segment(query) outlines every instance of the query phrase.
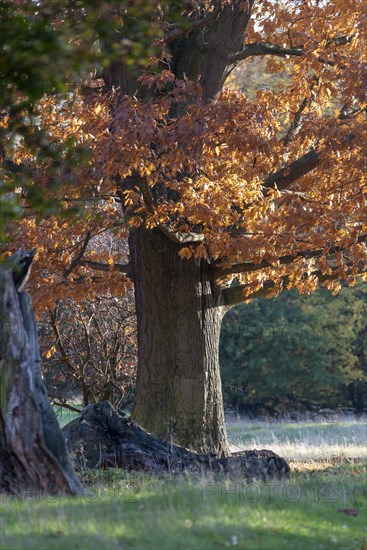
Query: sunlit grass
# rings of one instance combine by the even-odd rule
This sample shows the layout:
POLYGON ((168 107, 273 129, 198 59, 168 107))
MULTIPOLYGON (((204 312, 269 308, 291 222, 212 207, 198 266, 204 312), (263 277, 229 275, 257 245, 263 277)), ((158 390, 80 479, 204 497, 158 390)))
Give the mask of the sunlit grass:
POLYGON ((247 550, 330 550, 361 550, 367 534, 366 526, 367 504, 365 461, 361 458, 350 458, 349 453, 354 447, 360 457, 365 456, 365 427, 363 422, 331 423, 251 423, 241 421, 229 425, 230 438, 248 447, 271 448, 289 459, 292 471, 291 480, 270 482, 246 482, 216 477, 161 475, 130 473, 113 469, 84 472, 82 482, 89 492, 85 498, 48 498, 0 499, 0 549, 115 549, 210 550, 232 548, 247 550))
POLYGON ((288 421, 266 423, 240 420, 228 423, 228 431, 233 450, 260 448, 268 448, 279 454, 288 460, 299 461, 311 461, 340 456, 350 458, 367 457, 367 429, 365 420, 346 419, 340 416, 340 420, 313 422, 286 422, 288 421))
POLYGON ((332 475, 314 476, 309 472, 297 472, 290 481, 269 483, 245 483, 225 480, 194 477, 186 479, 168 476, 158 479, 154 476, 138 474, 128 475, 121 471, 89 472, 84 481, 89 487, 90 494, 84 498, 9 500, 3 503, 1 548, 51 548, 77 548, 178 549, 207 550, 234 547, 257 550, 278 549, 310 550, 335 548, 361 550, 363 538, 366 533, 364 514, 366 510, 365 496, 362 489, 363 469, 356 465, 355 475, 338 474, 334 471, 332 475))

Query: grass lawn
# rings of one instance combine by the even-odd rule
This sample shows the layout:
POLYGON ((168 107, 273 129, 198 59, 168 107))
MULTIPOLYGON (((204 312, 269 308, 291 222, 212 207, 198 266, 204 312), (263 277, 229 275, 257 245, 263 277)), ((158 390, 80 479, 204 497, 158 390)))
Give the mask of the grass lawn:
POLYGON ((367 458, 367 432, 366 421, 341 416, 335 420, 331 421, 323 420, 315 422, 298 422, 280 421, 266 422, 237 421, 227 424, 233 451, 243 448, 249 449, 254 448, 269 448, 290 461, 311 461, 343 455, 350 458, 367 458))
POLYGON ((312 424, 286 422, 273 424, 238 422, 229 425, 230 440, 237 445, 249 448, 271 448, 289 459, 293 471, 291 480, 271 483, 258 482, 246 483, 198 477, 155 477, 151 475, 131 474, 114 470, 84 472, 83 479, 89 490, 88 496, 83 498, 25 498, 21 500, 3 498, 0 504, 1 549, 101 549, 170 549, 206 550, 232 548, 262 550, 366 549, 364 541, 367 535, 366 480, 366 429, 363 421, 343 421, 312 424))
MULTIPOLYGON (((69 423, 73 420, 78 417, 78 413, 60 406, 54 405, 53 408, 59 423, 61 427, 62 427, 69 423)), ((79 404, 81 403, 77 403, 73 406, 81 410, 83 409, 83 405, 79 404)))

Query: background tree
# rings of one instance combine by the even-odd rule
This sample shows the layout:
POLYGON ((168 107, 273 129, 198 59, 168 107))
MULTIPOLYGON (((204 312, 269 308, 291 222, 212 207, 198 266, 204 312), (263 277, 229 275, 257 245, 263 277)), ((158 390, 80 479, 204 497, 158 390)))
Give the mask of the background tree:
MULTIPOLYGON (((341 393, 340 398, 351 404, 357 414, 362 414, 366 404, 367 388, 367 367, 366 352, 367 348, 366 329, 367 321, 366 298, 366 285, 360 284, 351 289, 343 288, 335 300, 330 300, 326 292, 321 293, 319 300, 316 304, 319 310, 319 324, 327 331, 331 332, 330 338, 326 338, 326 348, 334 368, 340 375, 340 384, 338 389, 341 393), (334 322, 338 318, 338 323, 334 322)), ((316 300, 312 296, 314 304, 316 300)))
POLYGON ((366 391, 367 362, 365 358, 366 288, 362 283, 352 288, 344 287, 336 297, 321 289, 311 296, 301 296, 293 291, 283 293, 273 300, 259 299, 249 304, 239 306, 228 313, 224 320, 221 335, 220 358, 225 404, 241 413, 256 414, 286 414, 296 411, 319 410, 323 408, 352 407, 356 413, 362 413, 366 391))
MULTIPOLYGON (((37 107, 38 122, 57 143, 72 140, 88 149, 89 161, 58 175, 58 199, 65 205, 87 205, 73 226, 64 219, 48 218, 38 225, 29 216, 12 233, 14 247, 23 241, 41 243, 35 277, 47 270, 48 297, 40 283, 33 290, 39 308, 69 291, 82 297, 91 292, 123 292, 130 278, 134 280, 139 348, 135 419, 149 430, 161 436, 173 434, 176 441, 199 450, 210 448, 226 455, 228 447, 224 423, 218 356, 220 326, 224 313, 235 304, 263 295, 274 296, 287 287, 309 293, 321 282, 336 290, 340 278, 350 282, 366 268, 365 137, 365 88, 361 74, 365 60, 365 6, 362 0, 302 3, 294 1, 284 6, 263 2, 222 0, 218 2, 155 3, 154 17, 142 14, 137 21, 152 20, 163 31, 154 41, 159 48, 148 64, 116 59, 112 53, 129 39, 135 25, 134 3, 122 2, 118 9, 104 3, 102 11, 91 11, 96 20, 108 21, 114 30, 99 41, 100 50, 111 59, 97 79, 86 83, 96 91, 85 96, 85 84, 65 97, 44 97, 37 107), (280 67, 274 56, 291 65, 289 83, 276 90, 259 90, 254 100, 223 87, 235 64, 258 55, 271 57, 266 70, 277 72, 280 67), (116 228, 120 239, 129 236, 130 264, 122 263, 118 253, 107 262, 87 256, 85 244, 92 234, 116 228), (101 281, 93 272, 104 269, 106 275, 101 281)), ((34 163, 33 184, 52 200, 54 194, 47 184, 48 162, 30 155, 22 139, 13 154, 16 163, 34 163)))

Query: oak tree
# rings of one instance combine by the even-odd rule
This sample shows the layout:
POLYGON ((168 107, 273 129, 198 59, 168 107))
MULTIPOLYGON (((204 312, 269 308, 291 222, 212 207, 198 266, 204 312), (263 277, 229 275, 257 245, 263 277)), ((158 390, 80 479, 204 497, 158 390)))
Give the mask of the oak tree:
POLYGON ((78 299, 103 293, 119 295, 134 283, 138 331, 138 375, 134 418, 149 431, 200 451, 210 449, 225 455, 229 450, 224 421, 218 354, 221 318, 232 306, 259 296, 275 296, 284 289, 295 288, 309 294, 321 283, 337 291, 340 279, 353 284, 357 275, 365 272, 367 252, 366 181, 366 6, 364 0, 298 1, 276 3, 266 0, 202 0, 177 2, 149 2, 156 9, 144 11, 144 2, 105 2, 85 9, 81 15, 104 21, 113 31, 93 39, 103 56, 101 67, 66 94, 45 95, 36 105, 37 123, 58 144, 71 142, 84 148, 90 156, 82 162, 53 165, 51 160, 33 153, 22 138, 6 150, 13 164, 8 161, 8 177, 20 166, 26 166, 34 188, 65 209, 63 216, 51 215, 41 221, 32 215, 29 190, 20 188, 24 209, 20 222, 11 228, 13 246, 38 246, 38 260, 33 273, 33 297, 40 310, 66 294, 78 299), (256 55, 267 59, 267 72, 288 74, 276 89, 260 88, 255 95, 229 87, 227 78, 239 64, 249 64, 256 55), (120 47, 133 48, 134 26, 143 22, 151 43, 148 60, 113 55, 120 47), (93 239, 103 233, 129 241, 128 262, 118 252, 94 250, 93 239), (79 206, 79 215, 67 217, 67 210, 79 206), (50 170, 57 185, 48 185, 50 170))

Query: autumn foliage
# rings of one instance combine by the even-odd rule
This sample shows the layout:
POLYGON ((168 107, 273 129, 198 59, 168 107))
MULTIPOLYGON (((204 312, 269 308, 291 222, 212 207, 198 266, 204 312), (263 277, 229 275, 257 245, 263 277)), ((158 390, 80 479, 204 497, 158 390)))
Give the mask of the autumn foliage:
MULTIPOLYGON (((228 289, 228 302, 236 302, 262 294, 276 295, 281 289, 295 287, 302 292, 311 292, 320 281, 336 290, 340 278, 353 283, 356 274, 365 270, 367 222, 366 209, 366 52, 365 3, 359 0, 335 0, 331 2, 292 2, 280 7, 265 1, 253 6, 242 49, 228 61, 228 74, 241 63, 244 72, 253 55, 268 55, 267 72, 280 73, 287 64, 287 78, 277 90, 260 89, 251 101, 245 91, 225 86, 215 97, 208 97, 199 80, 191 81, 185 74, 179 79, 170 68, 173 63, 169 35, 159 39, 160 57, 152 57, 148 66, 135 66, 136 90, 129 95, 107 88, 103 79, 83 81, 90 93, 83 95, 81 86, 69 94, 44 97, 37 106, 39 123, 56 143, 72 141, 88 150, 88 160, 79 165, 59 168, 57 190, 48 188, 48 162, 39 162, 21 139, 14 149, 13 162, 26 165, 33 175, 33 184, 65 206, 64 216, 37 220, 27 210, 12 231, 12 248, 38 246, 38 258, 33 275, 34 298, 39 311, 66 293, 75 299, 107 291, 118 295, 129 283, 118 250, 93 251, 93 236, 105 232, 126 239, 130 227, 157 228, 184 245, 179 250, 180 257, 204 259, 212 264, 215 283, 227 287, 234 277, 238 285, 228 289), (68 219, 67 210, 82 205, 77 218, 68 219)), ((210 2, 200 2, 200 13, 215 19, 226 5, 215 9, 210 2)), ((233 2, 233 9, 249 10, 253 2, 233 2)), ((169 13, 160 13, 162 29, 169 28, 169 13)), ((199 16, 194 8, 188 16, 193 27, 199 16)), ((190 33, 189 25, 182 33, 190 33)), ((27 205, 26 192, 22 204, 27 205)))

